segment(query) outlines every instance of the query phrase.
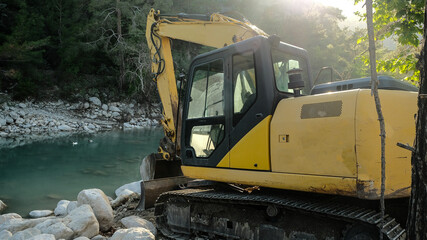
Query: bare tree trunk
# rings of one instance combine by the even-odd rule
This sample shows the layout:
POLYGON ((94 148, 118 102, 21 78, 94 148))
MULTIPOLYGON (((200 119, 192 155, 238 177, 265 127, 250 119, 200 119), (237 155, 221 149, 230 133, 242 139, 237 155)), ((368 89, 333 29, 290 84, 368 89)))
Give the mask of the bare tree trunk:
POLYGON ((118 84, 119 82, 119 87, 120 91, 122 90, 124 82, 125 72, 124 59, 124 55, 123 50, 121 45, 122 41, 122 28, 121 19, 122 19, 120 6, 120 0, 116 0, 117 23, 117 35, 118 35, 117 39, 117 43, 119 46, 119 68, 120 72, 119 73, 119 79, 118 84))
POLYGON ((62 23, 63 11, 63 7, 62 0, 58 0, 56 3, 56 7, 59 13, 59 21, 58 32, 58 36, 60 44, 61 46, 62 44, 62 23))
MULTIPOLYGON (((385 185, 386 176, 385 175, 385 140, 386 136, 384 118, 382 113, 381 104, 378 92, 378 85, 379 83, 377 77, 376 64, 375 43, 374 28, 373 23, 372 0, 366 0, 367 24, 369 43, 370 64, 371 74, 371 91, 374 96, 376 108, 380 125, 381 147, 381 197, 380 199, 381 215, 382 219, 381 224, 382 227, 384 223, 385 203, 384 199, 385 185)), ((383 239, 383 235, 381 231, 380 235, 380 239, 383 239)))
POLYGON ((426 66, 427 60, 426 45, 427 31, 426 27, 427 21, 427 16, 425 12, 424 25, 423 48, 422 48, 419 60, 418 67, 420 71, 420 85, 418 101, 418 110, 416 126, 416 136, 414 150, 411 160, 412 166, 412 177, 411 194, 409 206, 409 212, 407 222, 407 233, 408 239, 415 240, 427 239, 427 152, 427 101, 426 66))

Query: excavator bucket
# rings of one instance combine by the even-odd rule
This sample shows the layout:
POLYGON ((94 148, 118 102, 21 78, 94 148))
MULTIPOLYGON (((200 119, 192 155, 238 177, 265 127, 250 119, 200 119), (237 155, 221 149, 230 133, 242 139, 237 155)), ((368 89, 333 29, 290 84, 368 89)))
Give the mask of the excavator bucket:
POLYGON ((140 169, 141 179, 144 181, 161 178, 169 177, 182 176, 181 165, 181 160, 164 160, 161 155, 162 154, 157 153, 153 153, 143 158, 140 169))
POLYGON ((153 206, 157 198, 161 193, 172 190, 177 189, 181 185, 186 184, 189 180, 183 176, 180 166, 181 166, 181 162, 177 160, 169 161, 163 160, 162 156, 158 153, 152 153, 144 158, 141 163, 140 172, 142 180, 141 183, 141 198, 137 208, 140 209, 145 209, 153 206))
POLYGON ((185 185, 191 180, 183 176, 178 176, 176 177, 172 177, 162 178, 145 181, 141 181, 141 198, 139 203, 137 209, 141 210, 153 207, 159 195, 165 192, 178 189, 180 185, 185 185))

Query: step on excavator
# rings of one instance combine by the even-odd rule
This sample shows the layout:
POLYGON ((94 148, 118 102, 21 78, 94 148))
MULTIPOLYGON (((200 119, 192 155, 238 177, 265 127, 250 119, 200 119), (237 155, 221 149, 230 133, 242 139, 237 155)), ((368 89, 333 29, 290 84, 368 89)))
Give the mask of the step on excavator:
POLYGON ((381 232, 386 240, 406 239, 405 222, 411 182, 411 152, 396 145, 397 143, 412 144, 415 135, 416 87, 388 77, 380 77, 379 91, 386 128, 386 214, 383 219, 378 209, 380 195, 381 173, 379 125, 368 78, 339 81, 314 86, 307 52, 303 49, 280 41, 279 37, 269 35, 247 21, 241 21, 221 14, 203 15, 186 14, 164 15, 152 9, 148 14, 146 36, 152 59, 152 71, 163 107, 163 125, 165 136, 161 141, 157 152, 144 158, 141 169, 142 207, 154 206, 157 227, 165 238, 178 239, 378 239, 381 232), (213 47, 213 51, 197 56, 191 63, 186 80, 177 80, 183 88, 179 96, 171 50, 171 41, 176 39, 213 47))

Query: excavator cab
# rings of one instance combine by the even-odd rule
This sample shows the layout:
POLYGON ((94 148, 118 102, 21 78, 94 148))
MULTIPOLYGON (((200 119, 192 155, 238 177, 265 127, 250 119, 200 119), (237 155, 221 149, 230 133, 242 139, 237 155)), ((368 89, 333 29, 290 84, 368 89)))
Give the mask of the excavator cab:
MULTIPOLYGON (((190 66, 183 104, 182 120, 178 122, 181 126, 180 143, 180 155, 176 157, 171 156, 171 160, 165 160, 160 151, 171 145, 167 137, 161 140, 159 153, 154 153, 144 158, 140 169, 142 178, 144 182, 141 187, 147 189, 161 189, 167 191, 186 181, 183 177, 175 177, 193 175, 190 171, 198 171, 197 167, 228 168, 267 171, 271 171, 269 151, 269 125, 276 106, 281 99, 310 94, 312 83, 306 50, 278 41, 277 37, 258 36, 203 54, 195 58, 190 66), (149 179, 169 178, 169 181, 153 181, 149 179), (191 166, 197 168, 190 170, 185 166, 191 166), (292 79, 299 79, 296 84, 292 79)), ((158 194, 149 194, 151 199, 149 205, 153 204, 158 194)))
POLYGON ((259 151, 259 148, 245 149, 248 155, 244 160, 240 159, 240 154, 229 151, 258 125, 272 115, 278 102, 282 99, 306 94, 309 94, 312 85, 307 56, 305 50, 277 41, 271 40, 275 37, 258 36, 204 54, 195 58, 190 67, 188 84, 184 104, 181 140, 181 157, 183 165, 194 166, 236 168, 259 170, 270 170, 268 152, 268 129, 258 130, 259 134, 247 140, 253 144, 262 143, 265 151, 259 151), (292 79, 299 79, 297 86, 292 79))

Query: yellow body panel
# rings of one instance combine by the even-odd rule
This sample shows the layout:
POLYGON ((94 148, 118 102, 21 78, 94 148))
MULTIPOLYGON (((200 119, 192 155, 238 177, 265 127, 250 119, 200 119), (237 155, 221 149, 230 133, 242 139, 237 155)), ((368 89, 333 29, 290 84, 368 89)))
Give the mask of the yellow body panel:
MULTIPOLYGON (((353 90, 347 91, 285 99, 280 101, 272 118, 266 119, 250 131, 226 156, 215 168, 182 166, 184 175, 190 177, 283 189, 350 196, 366 199, 378 199, 380 195, 380 178, 381 174, 379 125, 373 99, 370 95, 370 90, 353 90), (253 165, 260 158, 264 164, 271 162, 271 168, 263 171, 254 171, 253 165), (265 138, 270 130, 270 162, 263 152, 269 147, 265 138)), ((386 198, 408 197, 410 192, 411 160, 411 152, 396 146, 397 142, 412 144, 415 134, 416 93, 400 91, 381 90, 380 94, 386 126, 386 198)))
POLYGON ((330 94, 316 95, 285 99, 279 102, 273 117, 271 125, 271 163, 273 172, 278 172, 298 174, 306 174, 339 177, 349 177, 356 178, 357 173, 356 164, 356 159, 354 143, 355 136, 354 127, 354 119, 357 91, 350 92, 341 92, 330 94), (331 111, 320 105, 314 105, 310 111, 314 111, 308 118, 302 119, 302 111, 303 107, 310 106, 320 103, 329 103, 336 102, 334 106, 338 116, 328 116, 326 112, 331 111), (283 141, 283 137, 288 138, 288 141, 283 141))
POLYGON ((190 166, 181 166, 184 175, 191 178, 200 178, 223 182, 229 182, 250 185, 256 185, 280 189, 284 189, 309 192, 324 193, 331 193, 354 197, 356 182, 355 178, 342 178, 322 176, 296 174, 276 173, 268 171, 254 171, 219 168, 196 167, 190 166))
MULTIPOLYGON (((386 152, 385 156, 386 160, 386 196, 390 198, 395 197, 409 196, 410 192, 411 178, 411 152, 395 145, 399 142, 406 144, 413 145, 415 137, 415 116, 417 109, 416 101, 417 97, 417 92, 392 91, 380 90, 379 94, 381 101, 386 130, 386 152)), ((370 96, 370 91, 360 91, 356 111, 356 141, 357 157, 359 192, 359 197, 364 198, 378 198, 380 194, 381 164, 380 156, 381 156, 379 131, 379 124, 373 97, 370 96)))
POLYGON ((230 167, 233 168, 243 169, 264 170, 270 170, 269 141, 269 132, 270 126, 271 116, 269 116, 264 119, 255 127, 249 132, 230 150, 230 167))
POLYGON ((226 155, 220 162, 216 167, 221 168, 229 168, 230 166, 230 153, 227 153, 226 155))
MULTIPOLYGON (((348 91, 286 99, 280 102, 273 117, 271 125, 271 161, 272 171, 293 174, 310 174, 322 176, 355 178, 354 196, 365 199, 376 199, 380 198, 381 171, 379 125, 373 97, 370 94, 370 90, 354 90, 348 91), (307 111, 304 112, 304 105, 307 111)), ((386 128, 386 198, 409 197, 411 168, 410 164, 411 152, 396 146, 397 142, 412 144, 415 136, 416 92, 380 90, 380 95, 386 128)))

